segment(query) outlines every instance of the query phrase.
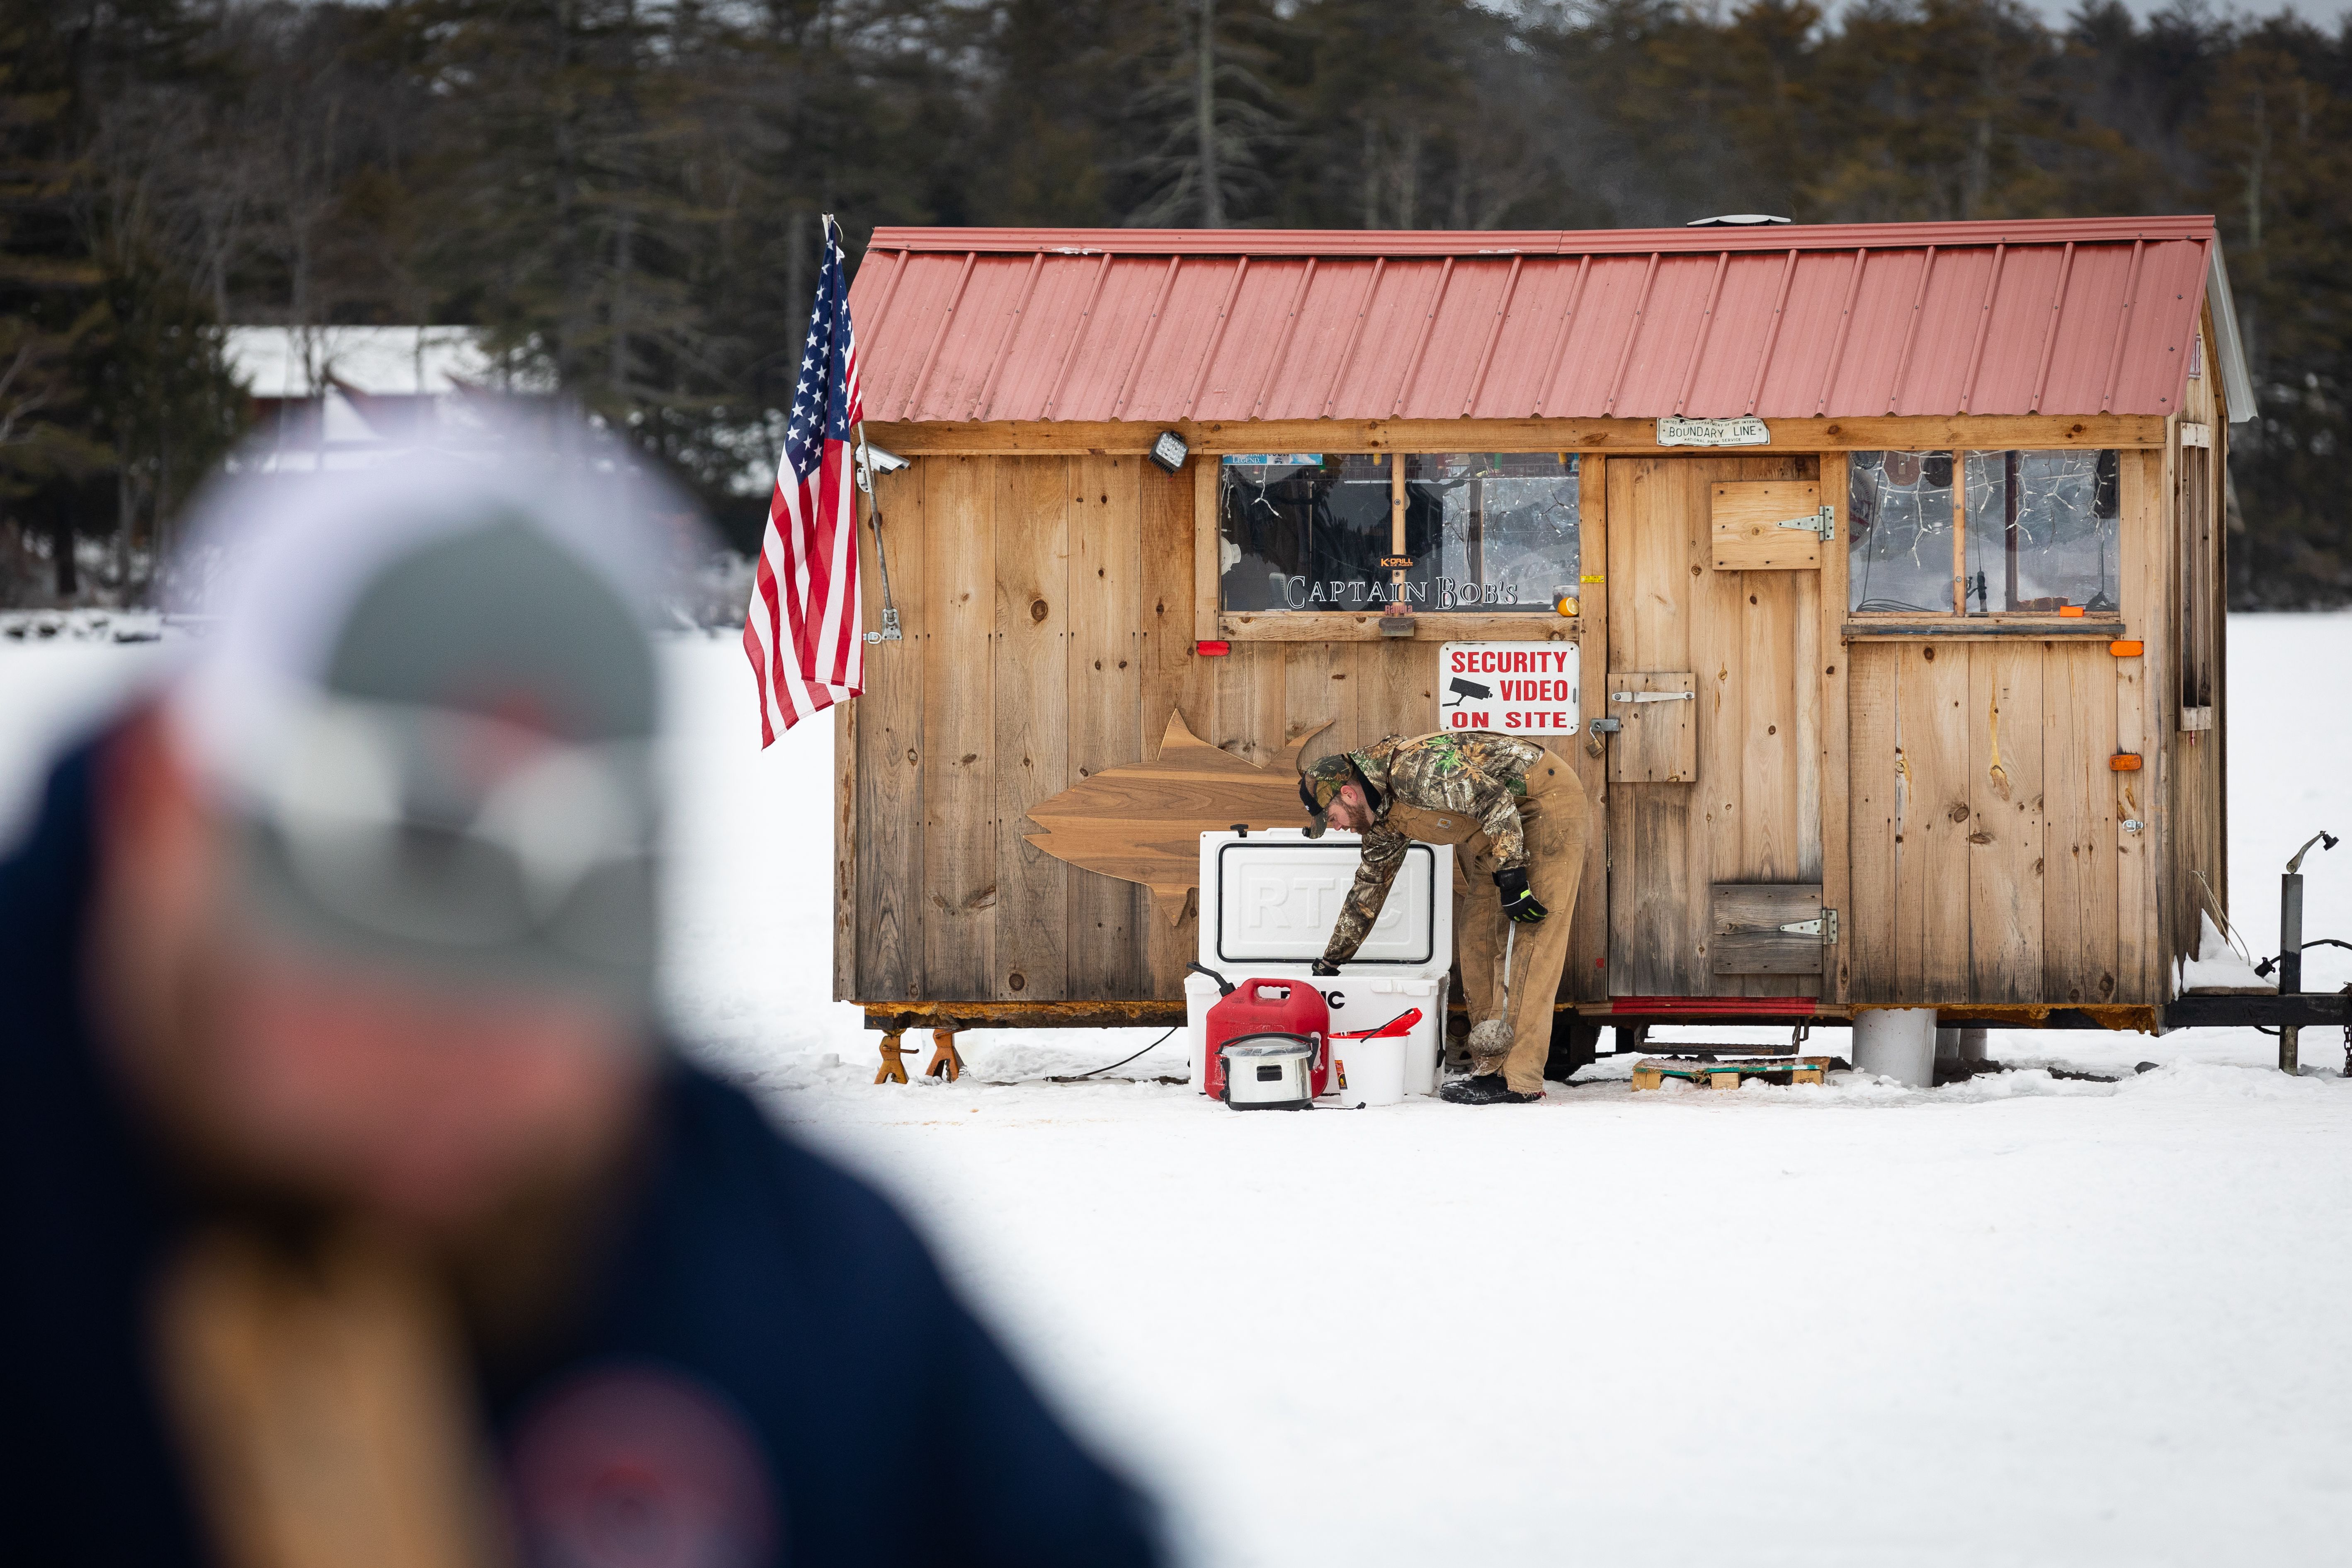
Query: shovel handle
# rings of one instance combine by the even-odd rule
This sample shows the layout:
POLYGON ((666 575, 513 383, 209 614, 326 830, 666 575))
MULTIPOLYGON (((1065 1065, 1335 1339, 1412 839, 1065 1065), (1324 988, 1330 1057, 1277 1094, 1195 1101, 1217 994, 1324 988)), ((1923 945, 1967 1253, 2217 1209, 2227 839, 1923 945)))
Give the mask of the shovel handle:
POLYGON ((1422 1009, 1414 1006, 1376 1028, 1360 1031, 1334 1033, 1332 1039, 1362 1039, 1393 1037, 1407 1035, 1423 1016, 1422 1009))

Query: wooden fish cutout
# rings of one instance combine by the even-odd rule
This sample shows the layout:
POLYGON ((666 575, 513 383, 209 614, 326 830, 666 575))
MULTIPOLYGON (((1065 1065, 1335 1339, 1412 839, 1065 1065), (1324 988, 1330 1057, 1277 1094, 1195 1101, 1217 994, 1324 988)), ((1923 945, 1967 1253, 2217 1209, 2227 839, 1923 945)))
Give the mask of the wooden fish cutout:
POLYGON ((1188 892, 1198 885, 1201 834, 1245 824, 1252 827, 1305 826, 1306 817, 1297 792, 1300 755, 1309 742, 1330 726, 1329 719, 1296 736, 1263 768, 1197 739, 1180 714, 1171 712, 1157 759, 1108 768, 1034 806, 1025 815, 1045 831, 1024 836, 1039 849, 1080 868, 1147 886, 1171 924, 1181 922, 1188 892))

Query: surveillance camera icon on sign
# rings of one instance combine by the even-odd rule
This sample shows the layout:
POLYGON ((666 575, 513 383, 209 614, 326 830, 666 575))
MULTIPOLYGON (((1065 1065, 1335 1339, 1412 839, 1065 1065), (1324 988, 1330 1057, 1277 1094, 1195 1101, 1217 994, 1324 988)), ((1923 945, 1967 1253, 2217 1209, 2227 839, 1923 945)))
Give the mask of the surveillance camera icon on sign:
POLYGON ((1459 706, 1465 699, 1484 701, 1492 700, 1493 690, 1489 686, 1458 678, 1450 680, 1448 690, 1453 694, 1450 700, 1442 704, 1442 710, 1459 706))

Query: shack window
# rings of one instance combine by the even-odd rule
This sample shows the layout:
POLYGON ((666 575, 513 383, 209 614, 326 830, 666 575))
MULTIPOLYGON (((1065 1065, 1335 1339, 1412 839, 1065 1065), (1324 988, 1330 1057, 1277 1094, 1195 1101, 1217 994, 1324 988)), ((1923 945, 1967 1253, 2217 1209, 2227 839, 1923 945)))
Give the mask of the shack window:
POLYGON ((2112 616, 2119 610, 2118 461, 2115 451, 1856 452, 1849 459, 1849 607, 1856 614, 2112 616))
POLYGON ((1576 594, 1580 566, 1578 466, 1573 454, 1433 453, 1412 455, 1253 454, 1227 456, 1220 468, 1221 604, 1225 611, 1331 613, 1384 609, 1401 600, 1418 612, 1550 612, 1558 597, 1576 594))

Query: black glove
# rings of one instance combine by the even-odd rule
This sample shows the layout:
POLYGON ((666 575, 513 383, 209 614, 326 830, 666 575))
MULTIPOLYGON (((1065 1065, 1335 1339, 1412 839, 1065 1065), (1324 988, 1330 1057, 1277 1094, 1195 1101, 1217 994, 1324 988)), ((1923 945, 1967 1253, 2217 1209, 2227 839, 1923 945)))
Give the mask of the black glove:
POLYGON ((1310 973, 1316 977, 1336 977, 1341 973, 1339 965, 1322 959, 1318 959, 1310 965, 1310 973))
POLYGON ((1494 879, 1499 890, 1502 910, 1512 921, 1522 923, 1537 923, 1547 918, 1549 910, 1529 890, 1527 872, 1524 868, 1507 868, 1494 874, 1494 879))

